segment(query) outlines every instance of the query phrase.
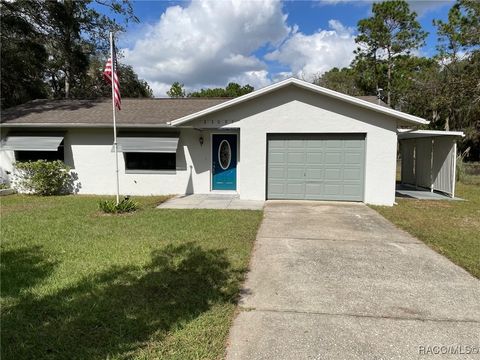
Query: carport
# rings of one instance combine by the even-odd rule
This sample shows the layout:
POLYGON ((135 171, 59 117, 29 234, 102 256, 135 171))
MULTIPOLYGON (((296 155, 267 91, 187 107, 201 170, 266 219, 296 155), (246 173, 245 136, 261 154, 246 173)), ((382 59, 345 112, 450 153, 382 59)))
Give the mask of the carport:
POLYGON ((416 188, 421 188, 428 189, 432 192, 441 192, 453 198, 455 193, 456 165, 456 141, 458 137, 464 137, 463 132, 449 131, 423 130, 400 130, 398 135, 401 158, 401 181, 402 185, 414 186, 416 188))

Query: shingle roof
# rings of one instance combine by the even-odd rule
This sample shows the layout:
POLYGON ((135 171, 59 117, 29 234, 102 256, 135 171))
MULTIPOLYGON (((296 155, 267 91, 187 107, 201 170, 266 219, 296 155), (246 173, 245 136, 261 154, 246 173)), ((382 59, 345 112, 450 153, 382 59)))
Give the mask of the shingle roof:
MULTIPOLYGON (((44 124, 61 125, 65 124, 111 126, 112 118, 112 104, 110 99, 103 99, 99 100, 36 100, 1 111, 1 125, 28 124, 44 124)), ((167 98, 165 99, 122 99, 122 110, 117 112, 116 120, 119 125, 164 125, 168 122, 196 112, 229 100, 228 98, 189 98, 173 99, 167 98)))
POLYGON ((388 108, 389 107, 386 103, 381 100, 378 100, 377 96, 355 96, 358 98, 365 101, 375 104, 383 106, 388 108))
POLYGON ((305 81, 292 77, 264 87, 260 89, 225 102, 186 116, 185 116, 169 123, 174 126, 182 126, 191 121, 237 105, 265 95, 286 87, 295 87, 335 99, 369 110, 388 116, 391 119, 399 120, 402 122, 396 124, 399 126, 406 124, 427 124, 430 122, 425 119, 378 104, 378 101, 375 103, 325 88, 319 86, 305 81))
MULTIPOLYGON (((1 111, 1 124, 9 126, 21 125, 64 126, 83 126, 87 127, 100 126, 110 127, 112 123, 112 105, 110 99, 102 99, 98 100, 36 100, 1 111)), ((232 99, 229 98, 181 98, 177 99, 163 98, 161 99, 122 99, 122 110, 117 112, 117 125, 122 126, 169 126, 167 123, 198 112, 232 99)), ((383 101, 379 103, 376 96, 360 96, 356 98, 389 108, 383 101)))

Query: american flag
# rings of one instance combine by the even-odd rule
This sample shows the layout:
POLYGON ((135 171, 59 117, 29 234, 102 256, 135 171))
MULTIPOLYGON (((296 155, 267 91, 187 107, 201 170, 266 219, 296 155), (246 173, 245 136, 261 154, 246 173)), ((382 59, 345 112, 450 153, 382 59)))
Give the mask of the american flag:
MULTIPOLYGON (((117 70, 117 63, 115 58, 115 61, 113 65, 114 91, 114 99, 115 105, 120 111, 121 109, 121 102, 120 87, 118 75, 117 70)), ((107 63, 106 61, 105 69, 103 73, 106 82, 107 81, 110 85, 112 82, 112 58, 108 58, 107 63)))

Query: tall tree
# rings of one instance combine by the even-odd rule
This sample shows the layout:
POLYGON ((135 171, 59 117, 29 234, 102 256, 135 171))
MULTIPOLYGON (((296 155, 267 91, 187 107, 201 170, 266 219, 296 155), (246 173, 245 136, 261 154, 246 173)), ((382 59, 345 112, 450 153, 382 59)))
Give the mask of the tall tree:
POLYGON ((189 97, 232 97, 232 98, 244 95, 251 92, 255 89, 249 84, 242 86, 237 83, 231 82, 224 88, 213 88, 201 89, 198 91, 193 92, 188 94, 189 97))
POLYGON ((131 3, 125 0, 89 0, 79 1, 67 0, 59 1, 25 0, 12 1, 0 0, 2 25, 1 38, 2 46, 1 50, 2 98, 2 106, 10 106, 40 97, 68 97, 82 92, 77 88, 86 82, 90 59, 100 52, 106 53, 108 46, 108 32, 122 30, 123 26, 118 24, 114 18, 120 18, 125 23, 138 20, 134 15, 131 3), (96 10, 100 6, 110 10, 111 16, 105 15, 96 10))
POLYGON ((373 16, 369 18, 360 20, 358 24, 359 35, 356 38, 356 42, 360 45, 356 51, 356 60, 373 66, 373 70, 377 91, 379 87, 380 79, 382 75, 379 68, 382 63, 385 63, 386 69, 386 84, 387 104, 392 106, 392 93, 393 89, 392 84, 393 74, 395 67, 395 61, 398 56, 409 54, 412 50, 417 49, 424 44, 427 33, 423 31, 420 25, 416 19, 417 13, 410 11, 408 3, 403 0, 391 0, 379 3, 374 3, 372 8, 373 16))
MULTIPOLYGON (((110 31, 121 31, 125 29, 111 18, 98 12, 92 5, 92 0, 82 1, 65 0, 61 1, 48 1, 43 3, 44 13, 44 26, 46 38, 46 44, 50 55, 49 70, 55 97, 62 96, 69 99, 71 93, 71 89, 81 82, 88 69, 89 57, 98 52, 107 52, 109 47, 108 36, 110 31), (63 86, 59 86, 59 82, 63 82, 63 86)), ((134 16, 131 3, 122 0, 96 1, 95 3, 108 7, 115 14, 123 15, 127 22, 131 20, 135 21, 139 20, 134 16)))
POLYGON ((19 2, 1 1, 0 6, 0 16, 1 30, 0 34, 1 50, 1 107, 8 107, 36 98, 47 97, 48 90, 43 80, 48 55, 44 46, 43 35, 29 17, 36 15, 35 2, 19 2))
POLYGON ((416 57, 404 56, 397 59, 397 65, 393 85, 395 89, 395 97, 394 101, 397 109, 429 120, 434 128, 438 128, 441 121, 441 105, 438 99, 442 82, 440 71, 442 69, 436 60, 422 57, 416 57))
MULTIPOLYGON (((111 97, 111 85, 104 81, 103 72, 105 63, 104 59, 99 57, 95 57, 90 60, 89 70, 88 68, 87 74, 75 88, 71 96, 78 98, 86 98, 111 97)), ((153 91, 145 80, 140 79, 131 66, 118 63, 118 72, 122 97, 127 98, 149 98, 153 97, 153 91)))
POLYGON ((463 146, 471 149, 473 158, 480 158, 480 2, 473 0, 459 0, 451 8, 448 15, 448 22, 438 20, 434 22, 438 29, 439 41, 437 58, 442 65, 441 73, 442 79, 442 85, 439 97, 443 109, 444 129, 462 129, 467 133, 463 146))
POLYGON ((167 91, 167 95, 172 98, 184 98, 186 95, 184 88, 184 84, 182 82, 182 84, 178 82, 174 82, 171 87, 170 90, 167 91))
MULTIPOLYGON (((384 22, 388 15, 376 20, 376 15, 381 13, 377 8, 382 4, 374 4, 374 17, 359 22, 363 26, 358 40, 362 48, 357 50, 355 59, 349 68, 331 70, 316 79, 317 84, 351 95, 374 94, 379 88, 390 89, 390 102, 395 108, 430 120, 429 128, 448 130, 452 129, 465 131, 466 137, 459 142, 459 148, 462 152, 469 149, 468 158, 472 160, 480 160, 480 0, 458 0, 449 11, 448 21, 435 20, 434 24, 438 27, 438 54, 433 58, 416 57, 409 54, 410 48, 402 52, 394 53, 389 64, 387 51, 382 45, 383 38, 389 40, 389 36, 380 36, 385 30, 384 22)), ((424 32, 421 36, 415 36, 409 45, 423 43, 424 32)), ((401 33, 398 29, 397 36, 401 33)))
POLYGON ((339 69, 335 67, 329 71, 321 75, 317 75, 313 82, 318 85, 329 89, 353 96, 358 96, 366 94, 360 87, 358 83, 358 78, 357 74, 356 69, 350 68, 345 68, 339 69))

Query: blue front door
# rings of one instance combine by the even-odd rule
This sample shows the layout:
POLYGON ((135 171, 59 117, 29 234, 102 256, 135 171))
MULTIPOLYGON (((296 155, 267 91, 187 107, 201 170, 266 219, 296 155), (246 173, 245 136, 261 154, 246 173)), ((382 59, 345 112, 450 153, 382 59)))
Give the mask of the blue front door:
POLYGON ((212 190, 236 190, 236 179, 237 157, 237 135, 233 134, 225 134, 217 135, 213 134, 212 137, 212 190))

